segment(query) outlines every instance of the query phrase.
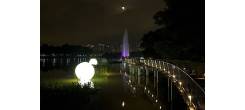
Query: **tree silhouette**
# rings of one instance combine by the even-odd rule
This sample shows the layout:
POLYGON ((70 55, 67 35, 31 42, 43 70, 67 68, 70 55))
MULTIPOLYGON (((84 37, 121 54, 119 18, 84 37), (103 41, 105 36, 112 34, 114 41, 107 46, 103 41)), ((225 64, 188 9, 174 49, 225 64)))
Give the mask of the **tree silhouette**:
POLYGON ((71 45, 65 44, 61 46, 53 46, 45 44, 43 44, 42 46, 41 44, 40 52, 41 50, 41 54, 64 54, 75 55, 79 55, 88 54, 92 53, 92 50, 90 48, 77 45, 71 45))
POLYGON ((154 31, 149 32, 143 36, 141 46, 144 50, 143 52, 146 57, 149 56, 160 58, 183 59, 193 60, 204 61, 205 43, 205 29, 204 23, 205 25, 204 16, 204 0, 166 0, 167 6, 164 10, 158 11, 153 17, 155 24, 160 25, 158 26, 162 27, 154 31))

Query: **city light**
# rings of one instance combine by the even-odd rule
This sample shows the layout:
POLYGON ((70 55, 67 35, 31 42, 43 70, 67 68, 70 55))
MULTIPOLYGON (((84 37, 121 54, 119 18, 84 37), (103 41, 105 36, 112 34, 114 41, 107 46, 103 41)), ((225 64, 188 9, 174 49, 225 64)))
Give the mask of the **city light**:
POLYGON ((84 84, 90 82, 90 81, 94 75, 95 71, 94 68, 90 63, 86 62, 81 62, 83 63, 78 64, 75 69, 75 73, 77 77, 80 81, 78 81, 82 84, 84 84))
POLYGON ((92 65, 97 65, 98 63, 97 59, 93 58, 91 59, 90 59, 89 63, 92 65))

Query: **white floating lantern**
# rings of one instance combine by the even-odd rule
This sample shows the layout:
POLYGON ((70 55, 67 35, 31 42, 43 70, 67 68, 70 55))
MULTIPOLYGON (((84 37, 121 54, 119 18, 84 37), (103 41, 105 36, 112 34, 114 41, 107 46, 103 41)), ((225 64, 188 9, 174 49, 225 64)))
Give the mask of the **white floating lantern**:
POLYGON ((90 59, 89 63, 92 65, 97 65, 98 63, 97 59, 93 58, 91 59, 90 59))
POLYGON ((95 71, 94 68, 90 63, 86 62, 81 62, 83 63, 78 64, 75 69, 75 73, 77 77, 80 81, 80 83, 84 84, 90 82, 90 81, 94 75, 95 71))

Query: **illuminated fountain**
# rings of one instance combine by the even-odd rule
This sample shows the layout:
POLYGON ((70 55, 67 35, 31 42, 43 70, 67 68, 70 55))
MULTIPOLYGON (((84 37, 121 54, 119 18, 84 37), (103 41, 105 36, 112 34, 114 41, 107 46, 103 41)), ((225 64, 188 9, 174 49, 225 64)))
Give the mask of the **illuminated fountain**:
POLYGON ((123 36, 123 41, 121 55, 122 53, 122 58, 126 58, 129 57, 129 49, 128 36, 128 32, 126 28, 123 36))

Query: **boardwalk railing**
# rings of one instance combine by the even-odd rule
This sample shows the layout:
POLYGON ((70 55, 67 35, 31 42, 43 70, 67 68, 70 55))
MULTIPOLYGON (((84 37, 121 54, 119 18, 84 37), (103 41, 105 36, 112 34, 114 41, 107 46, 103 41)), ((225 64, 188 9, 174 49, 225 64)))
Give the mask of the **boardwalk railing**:
POLYGON ((203 88, 192 78, 183 70, 180 68, 170 63, 166 62, 162 60, 143 59, 142 59, 133 58, 127 59, 126 58, 126 63, 145 66, 151 67, 157 69, 162 72, 162 73, 167 75, 178 89, 191 110, 204 110, 205 108, 205 92, 203 88))

